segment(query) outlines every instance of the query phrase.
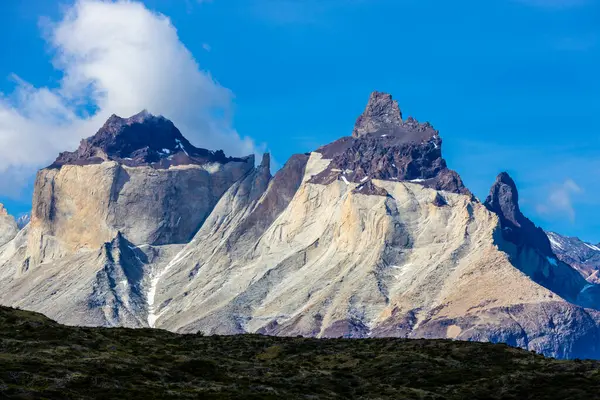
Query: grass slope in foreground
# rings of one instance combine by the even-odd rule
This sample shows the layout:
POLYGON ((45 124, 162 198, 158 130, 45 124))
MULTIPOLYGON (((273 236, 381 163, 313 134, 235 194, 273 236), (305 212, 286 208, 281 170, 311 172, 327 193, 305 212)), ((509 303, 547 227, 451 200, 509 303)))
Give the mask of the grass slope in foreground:
POLYGON ((0 307, 0 398, 29 399, 35 398, 62 399, 107 398, 147 399, 156 398, 255 399, 354 399, 591 399, 600 397, 600 363, 595 361, 559 361, 503 345, 441 340, 368 339, 333 339, 281 338, 252 335, 203 337, 199 335, 180 335, 158 330, 143 330, 69 327, 60 325, 39 314, 0 307))

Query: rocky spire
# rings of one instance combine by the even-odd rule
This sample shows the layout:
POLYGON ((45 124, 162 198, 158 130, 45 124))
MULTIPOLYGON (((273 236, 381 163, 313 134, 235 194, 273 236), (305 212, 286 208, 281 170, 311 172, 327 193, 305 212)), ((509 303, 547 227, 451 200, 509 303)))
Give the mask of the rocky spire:
POLYGON ((495 182, 491 188, 489 195, 486 199, 485 203, 488 208, 504 218, 506 222, 510 222, 513 227, 521 227, 520 221, 522 221, 524 217, 519 208, 519 200, 518 191, 515 183, 507 172, 501 172, 497 177, 495 182))
POLYGON ((527 246, 536 249, 542 254, 548 256, 553 256, 553 254, 549 240, 543 230, 523 215, 519 207, 519 197, 517 188, 515 182, 506 172, 502 172, 497 177, 484 204, 491 211, 498 215, 502 226, 502 234, 505 240, 509 241, 519 246, 527 246))
POLYGON ((352 136, 356 138, 363 136, 370 133, 374 133, 396 127, 402 125, 402 113, 396 100, 393 100, 391 95, 383 92, 374 91, 370 96, 368 103, 362 115, 358 117, 352 136))
POLYGON ((270 169, 271 160, 270 153, 264 153, 262 159, 261 164, 260 166, 264 168, 270 169))
POLYGON ((362 115, 357 120, 352 136, 341 138, 316 150, 324 158, 332 160, 328 167, 310 179, 310 183, 327 184, 337 180, 363 184, 360 193, 373 193, 369 185, 364 185, 367 179, 402 181, 410 181, 434 189, 470 195, 457 173, 448 169, 445 161, 442 157, 442 139, 430 123, 421 123, 410 117, 404 121, 398 103, 388 94, 376 91, 371 94, 367 105, 362 115))

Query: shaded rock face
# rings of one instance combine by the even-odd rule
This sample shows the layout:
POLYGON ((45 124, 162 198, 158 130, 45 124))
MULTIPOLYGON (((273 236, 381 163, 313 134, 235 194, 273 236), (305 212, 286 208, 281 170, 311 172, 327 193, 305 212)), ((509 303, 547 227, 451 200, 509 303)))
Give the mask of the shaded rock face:
MULTIPOLYGON (((176 309, 181 311, 181 319, 202 326, 195 314, 197 305, 196 300, 201 292, 205 293, 216 288, 197 286, 203 284, 206 274, 211 275, 212 266, 227 266, 239 260, 244 260, 251 254, 257 255, 256 244, 282 213, 290 204, 302 182, 307 166, 308 156, 300 154, 292 156, 271 180, 267 164, 263 164, 231 187, 222 197, 200 230, 189 244, 180 251, 180 260, 168 271, 169 278, 157 283, 153 304, 159 304, 149 317, 150 326, 162 326, 172 310, 176 309), (189 288, 182 292, 182 286, 189 288), (155 314, 163 317, 155 319, 155 314)), ((220 320, 220 332, 240 333, 244 332, 239 323, 231 320, 229 315, 220 320)), ((244 309, 247 305, 241 298, 237 304, 244 309)), ((174 321, 173 326, 179 323, 174 321)), ((215 275, 216 280, 221 279, 215 275)))
POLYGON ((247 162, 231 162, 209 170, 197 165, 157 170, 147 166, 139 167, 127 167, 112 161, 96 165, 64 166, 60 169, 47 169, 39 172, 35 182, 30 240, 30 249, 38 261, 66 254, 81 248, 96 248, 108 241, 119 231, 135 243, 156 245, 187 242, 194 235, 219 199, 228 188, 254 168, 254 161, 251 157, 247 162))
POLYGON ((222 195, 235 183, 254 169, 254 155, 243 158, 227 158, 223 154, 193 147, 167 119, 142 113, 127 119, 112 116, 93 138, 84 139, 75 153, 62 153, 52 167, 39 171, 34 188, 31 229, 28 247, 33 265, 69 254, 80 249, 96 249, 120 232, 129 240, 137 244, 159 245, 188 242, 198 230, 222 195))
POLYGON ((486 207, 498 215, 502 226, 502 236, 508 241, 518 246, 527 246, 535 249, 545 256, 554 257, 549 240, 544 231, 523 215, 519 207, 519 200, 518 191, 515 183, 512 179, 506 172, 502 172, 496 179, 485 202, 486 207))
POLYGON ((432 204, 433 204, 438 207, 442 207, 447 205, 447 203, 443 196, 439 193, 436 193, 436 194, 432 202, 432 204))
POLYGON ((145 326, 142 318, 146 304, 146 297, 143 285, 143 280, 146 273, 147 256, 136 248, 133 244, 124 238, 119 231, 115 238, 110 242, 104 244, 100 253, 104 263, 95 275, 92 284, 91 292, 87 298, 87 305, 91 313, 97 313, 103 316, 109 326, 118 326, 124 323, 136 326, 145 326))
POLYGON ((579 271, 590 283, 600 284, 600 246, 585 242, 575 237, 567 237, 554 232, 547 232, 553 251, 560 260, 570 265, 579 271))
POLYGON ((449 170, 442 156, 442 141, 437 131, 428 123, 422 124, 410 117, 404 122, 396 101, 389 95, 374 91, 364 112, 358 119, 352 137, 345 137, 316 150, 327 159, 331 159, 330 166, 311 179, 311 183, 326 184, 339 180, 360 183, 368 179, 374 179, 417 182, 427 187, 456 193, 469 194, 461 179, 456 172, 449 170))
MULTIPOLYGON (((599 316, 597 311, 584 309, 568 303, 555 301, 532 304, 518 304, 507 307, 492 308, 482 313, 468 313, 464 316, 449 319, 435 316, 425 321, 407 336, 414 338, 434 338, 446 335, 458 340, 503 343, 517 347, 526 348, 544 354, 551 354, 557 358, 600 358, 600 329, 598 325, 599 316), (452 334, 448 335, 449 330, 452 334)), ((382 336, 379 331, 375 336, 382 336)))
POLYGON ((194 147, 181 133, 172 122, 161 116, 150 115, 147 111, 143 111, 127 119, 112 115, 98 132, 92 137, 82 140, 78 149, 73 152, 62 152, 49 168, 59 168, 64 165, 79 165, 96 164, 110 160, 116 161, 127 166, 140 166, 147 165, 157 168, 168 168, 173 165, 218 163, 223 164, 233 161, 243 161, 242 159, 228 157, 220 150, 215 152, 194 147))
POLYGON ((41 267, 35 267, 26 251, 26 236, 30 226, 26 226, 14 240, 15 247, 11 255, 6 252, 0 256, 0 282, 3 290, 0 294, 0 303, 12 305, 27 309, 37 310, 63 323, 70 325, 95 326, 118 326, 141 327, 146 326, 146 291, 147 279, 156 263, 161 261, 161 252, 169 251, 145 246, 143 252, 118 233, 114 238, 95 249, 77 252, 47 261, 41 267))
POLYGON ((553 251, 549 240, 545 232, 524 216, 520 210, 518 201, 519 197, 515 183, 506 172, 499 174, 484 204, 491 211, 498 215, 500 222, 502 240, 497 240, 498 247, 509 254, 514 265, 541 285, 548 288, 570 302, 586 307, 596 308, 600 306, 600 292, 589 288, 583 276, 569 265, 559 260, 553 251))
POLYGON ((391 195, 384 189, 378 186, 374 185, 372 181, 369 180, 364 183, 362 183, 356 187, 352 192, 356 194, 371 195, 387 197, 391 195))
POLYGON ((262 170, 265 175, 263 179, 263 184, 258 186, 264 187, 264 194, 260 199, 258 203, 236 228, 228 239, 228 243, 232 244, 236 242, 241 238, 258 238, 273 222, 277 217, 288 205, 294 196, 302 181, 308 159, 308 156, 304 154, 294 154, 286 163, 275 175, 272 180, 268 169, 268 164, 264 165, 262 170), (268 185, 264 185, 264 179, 268 185))

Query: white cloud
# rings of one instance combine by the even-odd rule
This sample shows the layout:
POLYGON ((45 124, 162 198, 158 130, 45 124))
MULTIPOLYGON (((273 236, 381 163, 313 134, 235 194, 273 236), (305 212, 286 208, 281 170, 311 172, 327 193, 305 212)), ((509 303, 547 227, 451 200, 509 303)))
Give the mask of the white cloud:
POLYGON ((545 215, 558 216, 565 215, 572 224, 575 220, 576 214, 573 205, 573 196, 580 194, 584 191, 579 185, 571 179, 568 179, 560 185, 552 187, 545 202, 537 205, 536 208, 539 213, 545 215))
POLYGON ((253 153, 256 147, 251 139, 241 137, 231 126, 230 119, 233 96, 231 92, 217 83, 208 72, 201 69, 192 55, 180 41, 175 28, 166 16, 149 11, 142 3, 127 1, 80 0, 73 5, 58 23, 47 26, 46 38, 55 52, 54 65, 65 73, 58 88, 37 88, 17 78, 17 89, 10 95, 0 97, 0 190, 17 170, 22 177, 27 170, 31 174, 38 168, 51 162, 59 151, 74 149, 81 138, 93 135, 110 114, 129 116, 143 109, 170 118, 190 141, 196 145, 212 149, 224 149, 227 154, 242 155, 253 153), (92 115, 86 115, 85 110, 94 110, 92 115))

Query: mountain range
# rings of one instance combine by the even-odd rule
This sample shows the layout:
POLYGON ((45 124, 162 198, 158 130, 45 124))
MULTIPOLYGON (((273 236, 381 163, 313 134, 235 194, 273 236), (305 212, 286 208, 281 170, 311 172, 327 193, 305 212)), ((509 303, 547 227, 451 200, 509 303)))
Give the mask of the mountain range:
POLYGON ((373 92, 351 135, 307 153, 294 155, 273 176, 268 153, 257 164, 253 155, 237 158, 193 146, 168 119, 144 111, 127 119, 112 115, 96 134, 82 141, 77 151, 61 153, 51 165, 37 172, 30 221, 22 228, 0 207, 0 304, 38 311, 66 325, 152 327, 183 333, 229 334, 258 333, 274 336, 444 338, 474 341, 503 342, 558 358, 600 358, 600 288, 597 281, 600 247, 541 230, 520 211, 517 185, 506 172, 498 175, 485 202, 476 198, 442 157, 443 139, 431 124, 404 117, 397 102, 387 93, 373 92))
POLYGON ((578 238, 574 237, 566 237, 554 232, 547 232, 552 248, 552 249, 559 259, 570 265, 578 271, 591 283, 595 284, 600 283, 600 278, 598 275, 598 270, 600 267, 600 244, 594 244, 585 242, 578 238))

